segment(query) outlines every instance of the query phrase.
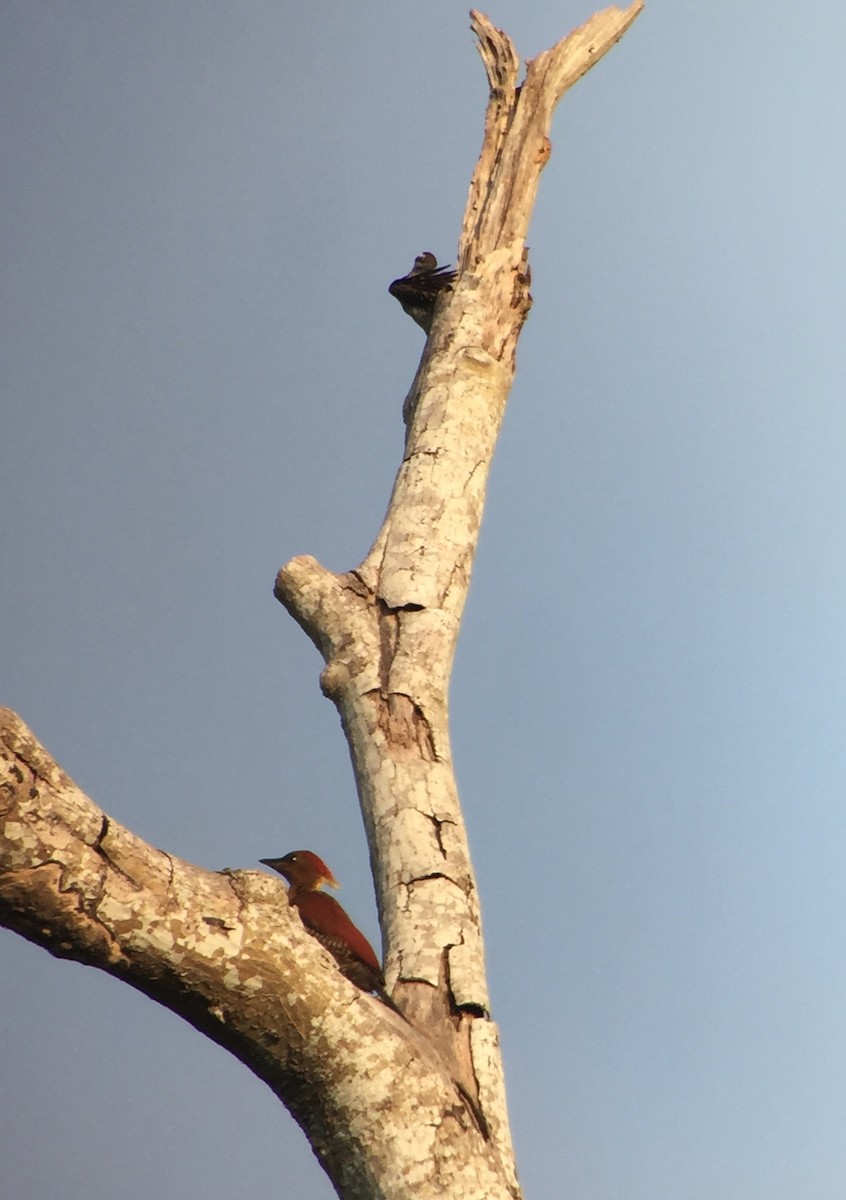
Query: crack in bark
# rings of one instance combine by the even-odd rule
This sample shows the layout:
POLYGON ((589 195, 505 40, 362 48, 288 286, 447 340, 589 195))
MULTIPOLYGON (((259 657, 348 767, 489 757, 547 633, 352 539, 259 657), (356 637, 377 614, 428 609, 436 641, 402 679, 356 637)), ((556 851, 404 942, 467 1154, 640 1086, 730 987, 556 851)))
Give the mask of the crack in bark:
POLYGON ((434 814, 429 814, 429 819, 433 826, 437 843, 442 857, 445 859, 447 858, 447 851, 442 838, 442 828, 444 824, 449 823, 454 824, 454 822, 447 822, 440 819, 434 814))
MULTIPOLYGON (((243 886, 239 887, 245 874, 243 870, 228 868, 224 868, 215 873, 224 878, 237 903, 239 920, 243 920, 244 915, 248 902, 243 886)), ((276 879, 271 881, 276 883, 276 879)))
POLYGON ((102 819, 100 830, 92 845, 92 849, 105 860, 110 863, 107 853, 103 847, 103 843, 110 829, 110 822, 108 816, 104 813, 102 819))
MULTIPOLYGON (((31 781, 28 791, 27 798, 31 800, 37 798, 38 790, 35 785, 37 781, 49 782, 40 776, 32 762, 9 741, 7 730, 4 729, 3 744, 8 751, 12 760, 9 765, 9 772, 22 788, 28 775, 31 781)), ((4 785, 1 790, 9 795, 9 809, 16 807, 17 803, 17 795, 19 790, 12 782, 4 785)))
POLYGON ((412 755, 426 762, 438 761, 432 730, 421 708, 405 692, 371 691, 370 695, 376 705, 376 724, 391 747, 393 754, 404 756, 412 755))
POLYGON ((373 593, 364 580, 358 570, 353 569, 341 576, 339 578, 343 590, 350 593, 356 598, 371 602, 373 598, 373 593))
POLYGON ((388 700, 391 669, 396 651, 399 632, 399 620, 395 611, 389 610, 382 599, 378 599, 379 655, 379 676, 382 695, 383 700, 388 700))

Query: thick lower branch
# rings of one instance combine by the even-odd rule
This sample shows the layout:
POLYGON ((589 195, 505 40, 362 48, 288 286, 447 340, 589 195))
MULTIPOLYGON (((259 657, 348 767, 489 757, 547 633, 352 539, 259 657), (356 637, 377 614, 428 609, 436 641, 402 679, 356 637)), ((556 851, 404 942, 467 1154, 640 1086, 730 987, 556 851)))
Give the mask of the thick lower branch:
POLYGON ((16 715, 0 709, 0 922, 59 956, 102 969, 163 1004, 239 1058, 274 1090, 304 1129, 341 1195, 383 1196, 392 1200, 439 1194, 513 1198, 514 1192, 503 1176, 496 1146, 484 1140, 437 1049, 407 1022, 344 979, 325 950, 305 930, 280 881, 257 871, 206 871, 155 849, 103 814, 55 764, 16 715))

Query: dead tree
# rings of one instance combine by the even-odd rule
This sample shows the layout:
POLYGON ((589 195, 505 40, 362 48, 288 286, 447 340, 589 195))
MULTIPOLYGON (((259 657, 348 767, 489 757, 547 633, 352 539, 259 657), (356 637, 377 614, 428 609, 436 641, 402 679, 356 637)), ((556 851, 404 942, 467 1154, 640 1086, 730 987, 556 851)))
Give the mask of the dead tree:
POLYGON ((609 7, 531 62, 519 84, 519 61, 510 40, 478 12, 471 17, 490 87, 483 148, 470 185, 454 284, 437 301, 420 364, 404 407, 407 427, 404 452, 383 526, 361 566, 337 576, 309 557, 294 558, 278 572, 275 594, 324 655, 321 689, 337 706, 349 745, 364 820, 387 955, 386 975, 405 1020, 346 980, 285 901, 282 882, 257 871, 210 872, 157 850, 114 822, 73 784, 14 713, 3 710, 0 866, 0 922, 55 954, 103 969, 166 1006, 239 1058, 272 1089, 299 1122, 340 1197, 393 1200, 446 1196, 485 1200, 520 1196, 507 1120, 497 1029, 489 1015, 479 905, 452 767, 447 710, 448 681, 479 530, 490 463, 514 372, 517 340, 531 303, 525 240, 541 171, 550 154, 549 125, 557 101, 622 35, 642 8, 638 0, 625 11, 609 7))

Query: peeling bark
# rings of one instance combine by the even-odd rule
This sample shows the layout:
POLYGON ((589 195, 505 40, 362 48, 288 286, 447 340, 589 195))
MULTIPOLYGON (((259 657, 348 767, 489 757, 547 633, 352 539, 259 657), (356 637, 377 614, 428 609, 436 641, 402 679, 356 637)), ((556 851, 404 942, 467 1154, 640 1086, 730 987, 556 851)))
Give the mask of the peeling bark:
POLYGON ((452 291, 441 297, 404 409, 406 444, 384 523, 369 553, 356 569, 337 576, 308 556, 292 559, 277 575, 275 595, 318 647, 325 661, 320 686, 337 708, 348 740, 370 852, 387 955, 386 975, 407 1022, 345 980, 326 951, 305 931, 280 882, 253 871, 206 872, 152 847, 110 819, 75 787, 16 715, 0 709, 0 922, 54 953, 108 971, 170 1008, 238 1057, 269 1085, 300 1123, 340 1196, 347 1198, 502 1200, 520 1197, 507 1118, 497 1028, 490 1019, 479 904, 451 761, 447 689, 483 511, 488 472, 515 368, 517 340, 531 304, 525 241, 541 170, 551 154, 550 123, 557 101, 622 35, 643 7, 638 0, 626 10, 609 7, 530 63, 518 86, 519 61, 510 40, 480 13, 470 14, 490 86, 483 148, 470 185, 452 291))

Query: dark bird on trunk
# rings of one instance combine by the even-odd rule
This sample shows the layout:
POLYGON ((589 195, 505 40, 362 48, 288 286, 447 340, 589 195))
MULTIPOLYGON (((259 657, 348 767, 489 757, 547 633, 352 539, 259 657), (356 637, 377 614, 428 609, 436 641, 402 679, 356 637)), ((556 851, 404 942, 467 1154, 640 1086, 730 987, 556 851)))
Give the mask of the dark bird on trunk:
POLYGON ((389 293, 397 299, 406 313, 428 334, 431 329, 437 299, 443 293, 451 289, 456 278, 456 273, 448 266, 438 267, 435 255, 430 252, 424 252, 416 257, 412 269, 404 276, 393 281, 389 286, 389 293))
POLYGON ((296 907, 305 927, 334 957, 343 974, 364 992, 375 992, 381 1000, 396 1012, 400 1011, 387 993, 381 966, 371 945, 335 899, 321 889, 324 884, 337 888, 338 884, 328 867, 315 853, 302 849, 274 859, 258 860, 283 876, 289 883, 288 895, 289 903, 296 907))

